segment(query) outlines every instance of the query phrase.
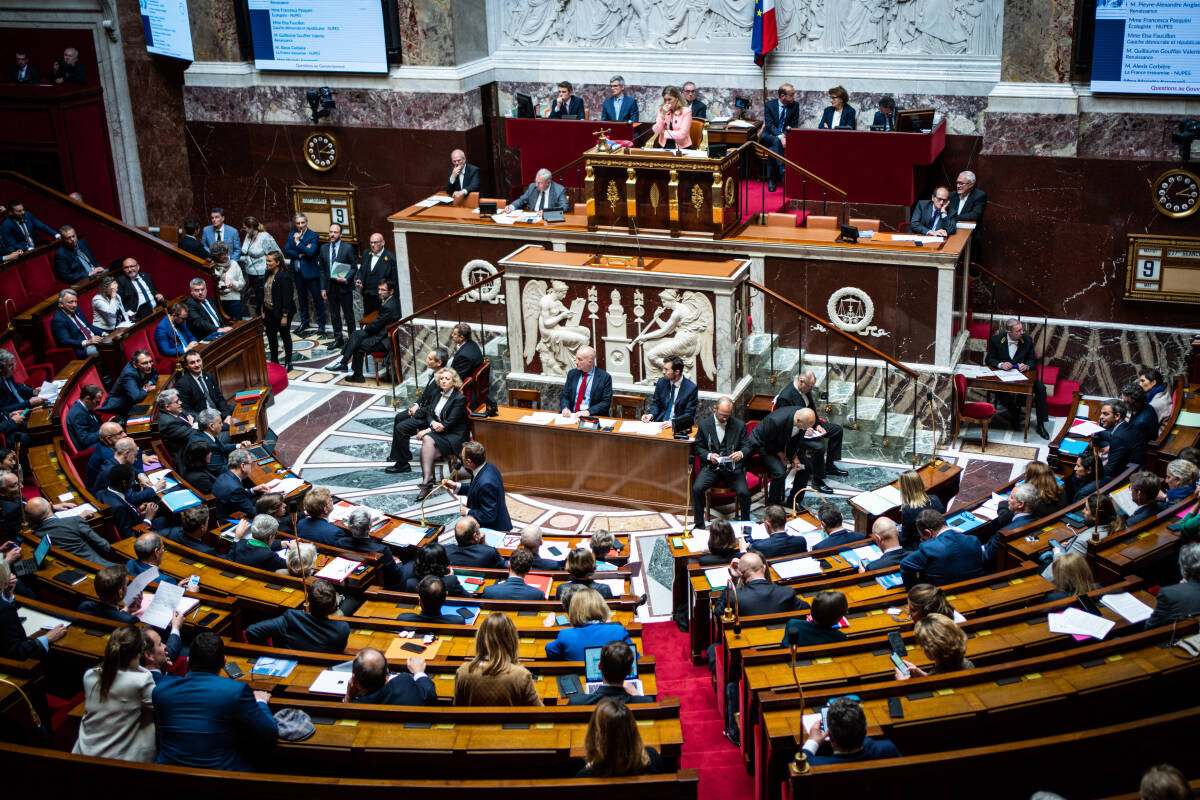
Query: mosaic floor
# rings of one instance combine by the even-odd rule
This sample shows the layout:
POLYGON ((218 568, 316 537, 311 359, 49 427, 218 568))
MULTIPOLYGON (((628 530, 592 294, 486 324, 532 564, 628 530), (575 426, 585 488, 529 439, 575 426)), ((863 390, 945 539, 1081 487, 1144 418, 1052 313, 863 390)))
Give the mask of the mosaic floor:
MULTIPOLYGON (((341 354, 331 348, 332 338, 296 340, 289 386, 268 411, 269 427, 279 436, 275 452, 309 482, 330 488, 336 495, 388 512, 419 518, 423 511, 416 501, 419 467, 414 461, 414 473, 387 475, 393 411, 390 385, 377 386, 369 377, 366 384, 345 383, 346 373, 334 373, 323 368, 336 362, 341 354)), ((638 611, 647 622, 670 616, 672 569, 666 537, 684 530, 679 516, 558 502, 510 492, 506 500, 515 526, 534 522, 551 534, 569 534, 604 527, 633 537, 633 559, 646 566, 635 582, 636 593, 647 592, 650 601, 638 611)), ((965 466, 957 506, 969 502, 1020 472, 1028 459, 1046 457, 1046 442, 1031 431, 1029 442, 1022 441, 1021 432, 990 428, 988 453, 979 453, 979 429, 972 426, 961 435, 954 448, 939 453, 944 459, 965 466)), ((803 505, 813 508, 825 500, 838 503, 847 517, 851 516, 845 498, 892 480, 905 466, 849 460, 840 463, 851 475, 827 480, 837 493, 831 497, 808 492, 803 505)), ((435 493, 426 502, 423 515, 434 522, 452 522, 458 515, 458 502, 445 493, 435 493)), ((756 500, 751 510, 754 517, 761 515, 762 500, 756 500)), ((1064 420, 1051 418, 1052 435, 1064 420)), ((727 517, 736 509, 713 509, 727 517)))

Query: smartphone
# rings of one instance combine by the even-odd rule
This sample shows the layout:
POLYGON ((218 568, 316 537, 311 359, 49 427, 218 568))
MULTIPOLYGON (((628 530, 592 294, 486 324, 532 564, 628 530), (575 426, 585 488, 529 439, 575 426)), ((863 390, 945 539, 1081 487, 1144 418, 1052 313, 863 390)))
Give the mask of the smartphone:
POLYGON ((1077 601, 1084 611, 1101 617, 1100 607, 1091 596, 1085 594, 1077 595, 1077 601))
POLYGON ((229 677, 236 679, 242 677, 244 674, 243 670, 234 662, 230 661, 225 664, 224 670, 229 677))
POLYGON ((906 678, 910 676, 910 670, 899 655, 893 652, 890 657, 892 662, 901 675, 906 678))
POLYGON ((411 642, 406 642, 401 646, 403 650, 411 652, 420 653, 424 652, 426 648, 424 646, 411 642))
POLYGON ((888 633, 888 641, 893 653, 902 656, 907 655, 907 648, 900 633, 896 631, 893 631, 888 633))
POLYGON ((1063 549, 1062 543, 1056 539, 1051 539, 1050 544, 1051 548, 1056 552, 1062 553, 1063 549))
POLYGON ((823 731, 828 731, 828 725, 827 721, 829 709, 828 705, 821 708, 821 723, 823 731))

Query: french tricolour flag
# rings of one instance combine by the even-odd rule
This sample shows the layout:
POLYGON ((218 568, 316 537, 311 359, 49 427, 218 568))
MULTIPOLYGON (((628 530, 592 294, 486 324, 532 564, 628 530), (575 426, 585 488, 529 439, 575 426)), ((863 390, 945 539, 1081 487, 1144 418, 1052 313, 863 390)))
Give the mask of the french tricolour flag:
POLYGON ((762 66, 765 55, 776 48, 778 44, 778 33, 775 16, 775 0, 756 0, 754 23, 752 37, 752 49, 755 55, 755 63, 762 66))

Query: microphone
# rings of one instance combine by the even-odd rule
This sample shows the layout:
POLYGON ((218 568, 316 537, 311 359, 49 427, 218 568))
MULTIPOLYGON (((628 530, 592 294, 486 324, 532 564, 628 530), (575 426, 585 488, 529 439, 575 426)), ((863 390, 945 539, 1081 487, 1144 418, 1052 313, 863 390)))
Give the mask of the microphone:
POLYGON ((630 217, 630 221, 633 228, 638 254, 637 259, 637 267, 640 269, 645 269, 645 264, 640 245, 640 236, 636 217, 630 217))
POLYGON ((802 628, 800 619, 792 619, 788 621, 785 630, 785 643, 789 645, 792 649, 792 657, 794 662, 796 648, 798 647, 800 635, 802 628))
POLYGON ((612 228, 605 230, 604 234, 597 243, 596 249, 589 265, 594 266, 599 266, 603 264, 603 260, 600 254, 601 253, 601 249, 608 236, 612 232, 612 228))
MULTIPOLYGON (((790 646, 789 665, 799 698, 799 713, 802 720, 803 718, 805 701, 803 689, 796 671, 796 657, 801 628, 799 619, 791 619, 787 624, 785 631, 785 643, 790 646)), ((793 760, 789 765, 789 772, 794 775, 800 775, 807 774, 811 768, 808 762, 805 750, 801 747, 797 752, 793 760)))

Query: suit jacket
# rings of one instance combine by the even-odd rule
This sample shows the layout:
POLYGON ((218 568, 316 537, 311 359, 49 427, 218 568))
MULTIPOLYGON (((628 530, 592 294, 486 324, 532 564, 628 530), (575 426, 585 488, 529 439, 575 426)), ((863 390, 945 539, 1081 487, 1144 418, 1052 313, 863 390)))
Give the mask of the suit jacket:
MULTIPOLYGON (((743 451, 743 456, 747 456, 748 439, 745 422, 731 416, 725 426, 724 442, 718 442, 715 416, 710 416, 698 424, 692 451, 704 465, 709 465, 708 456, 712 453, 722 456, 728 456, 737 451, 743 451)), ((746 460, 744 459, 733 466, 737 470, 745 469, 746 460)))
POLYGON ((1131 527, 1141 522, 1154 517, 1166 509, 1168 505, 1166 501, 1155 500, 1146 505, 1140 506, 1131 514, 1127 518, 1126 525, 1131 527))
POLYGON ((775 558, 807 551, 807 543, 804 537, 791 535, 785 531, 772 533, 767 538, 750 542, 750 548, 756 550, 766 558, 775 558))
MULTIPOLYGON (((114 525, 122 539, 134 534, 134 526, 144 523, 143 518, 136 508, 127 497, 107 487, 98 485, 93 491, 96 499, 110 507, 112 513, 114 525)), ((104 476, 105 484, 107 480, 105 471, 104 476)))
POLYGON ((157 325, 155 331, 155 345, 158 352, 161 356, 180 357, 186 352, 187 345, 197 340, 186 321, 182 321, 178 325, 174 325, 169 317, 164 317, 157 325))
MULTIPOLYGON (((566 191, 562 185, 552 181, 546 193, 546 201, 541 211, 556 209, 565 212, 569 210, 567 200, 566 191)), ((512 204, 513 208, 531 211, 536 210, 540 192, 535 183, 530 184, 525 193, 512 204)))
MULTIPOLYGON (((122 274, 117 278, 118 288, 118 295, 122 302, 123 307, 135 316, 142 304, 139 298, 138 291, 132 280, 122 274)), ((151 276, 145 272, 139 272, 137 277, 143 280, 150 295, 149 304, 152 309, 157 303, 155 296, 158 292, 151 276)), ((189 314, 193 313, 189 306, 189 314)))
MULTIPOLYGON (((842 109, 842 113, 839 123, 839 128, 847 128, 852 129, 856 127, 856 111, 852 106, 845 104, 842 109)), ((823 111, 818 128, 828 129, 832 128, 832 122, 835 111, 832 106, 827 106, 823 111)))
POLYGON ((209 472, 215 476, 219 475, 227 469, 228 455, 239 447, 226 439, 223 435, 214 439, 202 430, 197 429, 192 432, 188 443, 199 442, 206 444, 210 447, 208 465, 209 472))
POLYGON ((22 626, 15 598, 11 601, 0 599, 0 655, 14 660, 43 659, 48 652, 38 639, 28 639, 22 626))
POLYGON ((212 488, 212 493, 216 501, 215 508, 218 517, 225 518, 234 512, 240 511, 245 513, 247 519, 252 519, 254 515, 254 503, 241 478, 227 469, 215 479, 212 488))
POLYGON ((670 400, 672 385, 666 378, 660 377, 656 383, 653 397, 648 412, 651 417, 652 421, 663 422, 675 419, 686 420, 690 425, 695 416, 698 403, 698 390, 696 384, 685 376, 681 377, 670 419, 667 415, 667 406, 670 400))
POLYGON ((168 677, 157 683, 153 697, 159 743, 157 763, 203 768, 244 771, 252 768, 246 756, 267 755, 276 742, 279 729, 266 704, 256 702, 250 684, 209 673, 193 670, 183 677, 168 677))
POLYGON ((330 271, 333 264, 332 255, 332 244, 328 242, 320 245, 318 252, 318 260, 320 269, 321 287, 323 291, 328 291, 330 286, 352 292, 359 274, 358 259, 356 250, 350 242, 340 241, 338 247, 337 262, 349 265, 351 270, 345 275, 346 283, 342 284, 331 277, 330 271))
POLYGON ((1099 432, 1092 437, 1102 446, 1107 445, 1109 449, 1102 473, 1103 480, 1113 479, 1130 464, 1142 465, 1146 455, 1146 442, 1142 431, 1130 423, 1123 421, 1111 430, 1099 432))
POLYGON ((41 78, 39 70, 33 65, 26 63, 23 76, 19 67, 14 66, 10 73, 10 78, 9 82, 15 84, 41 84, 41 78))
POLYGON ((359 348, 367 352, 373 352, 383 349, 388 341, 388 327, 401 319, 400 301, 398 295, 392 294, 382 305, 375 319, 361 327, 364 334, 359 348))
POLYGON ((468 340, 458 347, 451 361, 450 367, 455 370, 464 381, 470 376, 483 364, 484 358, 479 344, 472 340, 468 340))
POLYGON ((327 520, 322 518, 315 518, 306 516, 297 521, 296 532, 301 538, 321 544, 334 545, 336 541, 346 535, 345 531, 327 520))
POLYGON ((409 706, 431 705, 437 701, 436 687, 427 675, 415 680, 411 673, 404 673, 394 675, 379 690, 356 698, 351 702, 367 704, 409 706))
POLYGON ((78 452, 95 446, 99 440, 99 433, 100 421, 97 415, 77 400, 68 411, 66 419, 67 428, 73 445, 78 452))
MULTIPOLYGON (((222 241, 229 245, 229 257, 231 262, 237 262, 241 254, 241 240, 240 233, 227 223, 223 225, 222 241)), ((211 247, 216 241, 215 229, 212 225, 208 225, 203 228, 200 243, 205 253, 203 257, 208 258, 211 251, 211 247)))
POLYGON ((175 415, 160 410, 157 416, 157 424, 160 438, 168 451, 181 467, 182 453, 192 436, 197 430, 190 425, 187 420, 175 415))
POLYGON ((91 269, 102 265, 95 257, 90 247, 86 241, 80 238, 77 243, 77 247, 73 249, 65 245, 60 246, 55 253, 53 271, 60 282, 69 285, 73 285, 83 282, 89 277, 91 269), (82 256, 86 255, 92 266, 86 265, 82 256))
MULTIPOLYGON (((477 166, 470 164, 465 164, 461 172, 459 177, 451 179, 448 175, 448 180, 445 188, 446 194, 452 194, 457 191, 464 191, 468 193, 480 191, 480 171, 477 166)), ((449 173, 453 174, 453 167, 449 173)))
MULTIPOLYGON (((809 607, 790 587, 774 584, 765 579, 756 579, 743 584, 737 591, 737 607, 739 616, 753 616, 803 610, 809 607)), ((716 612, 723 613, 727 601, 732 603, 732 593, 726 588, 717 601, 716 612)))
POLYGON ((482 527, 500 531, 511 531, 513 526, 506 505, 503 481, 497 466, 486 462, 472 477, 471 482, 459 487, 458 493, 466 495, 468 509, 482 527))
POLYGON ((185 323, 191 332, 199 339, 206 339, 225 323, 218 303, 208 296, 203 303, 190 296, 183 302, 188 310, 188 317, 185 323), (216 323, 214 323, 206 308, 211 310, 216 317, 216 323))
MULTIPOLYGON (((893 109, 891 116, 885 115, 879 111, 875 111, 872 123, 872 127, 884 126, 888 130, 895 130, 896 126, 896 113, 904 109, 898 106, 893 109)), ((955 204, 952 201, 952 206, 955 204)))
POLYGON ((896 548, 885 552, 881 557, 864 565, 866 570, 870 571, 895 567, 899 565, 909 552, 901 547, 896 548))
POLYGON ((603 101, 601 121, 609 121, 635 123, 639 121, 637 100, 629 96, 623 94, 621 98, 623 106, 618 114, 616 99, 610 96, 603 101))
POLYGON ((1021 364, 1032 365, 1036 363, 1037 357, 1033 340, 1029 334, 1022 334, 1014 357, 1010 358, 1009 353, 1009 341, 1007 332, 1001 332, 990 336, 984 362, 989 368, 996 369, 1001 363, 1008 362, 1015 364, 1021 364))
MULTIPOLYGON (((334 546, 347 550, 363 553, 379 553, 383 556, 380 566, 384 588, 396 591, 402 591, 404 579, 401 567, 396 562, 391 548, 383 542, 368 536, 360 539, 345 534, 334 542, 334 546)), ((450 594, 450 585, 447 583, 447 590, 450 594)))
POLYGON ((842 530, 826 537, 819 545, 820 549, 824 549, 834 547, 844 547, 856 543, 862 542, 866 538, 866 535, 852 530, 842 530))
POLYGON ((105 412, 125 416, 135 406, 142 403, 147 397, 148 393, 143 387, 148 383, 157 381, 158 375, 156 370, 144 376, 131 361, 126 363, 118 377, 109 396, 99 409, 105 412))
POLYGON ((83 343, 85 337, 76 322, 82 324, 83 328, 97 335, 103 335, 103 331, 87 321, 77 309, 74 316, 74 320, 64 312, 63 308, 57 308, 51 319, 51 332, 56 345, 72 349, 77 358, 86 358, 86 347, 83 343))
POLYGON ((837 753, 810 756, 809 760, 813 765, 840 764, 850 762, 902 757, 901 753, 893 743, 885 739, 874 739, 866 737, 863 743, 863 747, 859 752, 849 754, 837 753))
POLYGON ((956 232, 955 219, 949 206, 937 224, 930 228, 934 208, 932 200, 927 199, 916 202, 910 220, 910 230, 912 234, 927 235, 933 230, 944 229, 949 235, 956 232))
POLYGON ((945 509, 943 502, 937 496, 929 495, 929 502, 921 508, 910 507, 906 505, 901 505, 901 545, 906 549, 916 549, 920 542, 920 538, 916 528, 916 519, 920 512, 926 508, 931 508, 940 512, 944 513, 945 509))
POLYGON ((456 614, 448 614, 428 615, 419 613, 408 613, 397 616, 397 621, 413 622, 435 624, 458 625, 465 625, 466 619, 456 614))
POLYGON ((7 413, 12 411, 31 408, 29 400, 34 394, 34 390, 28 386, 18 381, 13 376, 8 380, 0 380, 0 412, 7 413), (9 388, 10 380, 12 389, 9 388))
POLYGON ((903 559, 901 563, 906 587, 919 582, 925 582, 940 586, 982 575, 984 570, 984 554, 978 538, 952 529, 948 529, 932 539, 922 542, 918 548, 903 559))
MULTIPOLYGON (((804 647, 834 643, 845 641, 848 637, 839 628, 833 628, 821 627, 811 620, 805 619, 796 620, 799 627, 798 647, 804 647)), ((786 634, 781 644, 785 646, 791 646, 786 634)))
POLYGON ((693 120, 697 119, 704 120, 708 119, 707 105, 702 101, 696 100, 687 106, 691 112, 693 120))
POLYGON ((797 407, 791 406, 778 407, 766 417, 760 421, 750 435, 749 444, 755 454, 773 454, 783 452, 786 458, 791 456, 803 437, 803 433, 797 434, 794 441, 792 435, 793 422, 797 407))
POLYGON ((275 275, 272 281, 271 294, 273 309, 269 311, 264 308, 264 314, 270 314, 274 320, 286 315, 291 318, 295 312, 294 281, 291 274, 285 270, 281 269, 275 275))
POLYGON ((568 705, 597 705, 601 699, 610 698, 625 704, 653 703, 657 701, 655 697, 647 695, 640 696, 631 694, 622 686, 615 686, 607 684, 603 684, 590 694, 577 693, 569 696, 568 705))
POLYGON ((108 619, 123 625, 137 625, 140 621, 136 616, 111 605, 96 600, 86 599, 80 603, 77 609, 80 613, 86 614, 104 619, 108 619))
POLYGON ((35 217, 27 208, 23 219, 28 235, 28 239, 32 239, 32 244, 28 243, 27 238, 20 225, 14 217, 7 217, 3 222, 2 230, 7 239, 17 248, 23 250, 30 250, 37 246, 38 233, 44 233, 52 240, 58 236, 58 232, 35 217))
POLYGON ((202 390, 195 377, 189 372, 185 372, 176 380, 175 387, 179 393, 185 413, 197 415, 206 408, 205 395, 222 417, 231 415, 234 411, 233 407, 224 397, 214 376, 208 372, 202 372, 200 378, 205 388, 202 390))
POLYGON ((398 283, 398 269, 395 255, 385 248, 376 259, 373 252, 368 249, 364 250, 359 267, 358 280, 362 281, 363 285, 362 292, 364 296, 375 295, 380 282, 388 279, 398 283), (372 260, 376 261, 375 269, 371 269, 372 260))
POLYGON ((301 236, 299 242, 295 242, 294 231, 287 233, 284 253, 291 261, 291 268, 293 273, 305 279, 318 279, 320 275, 320 269, 318 263, 317 252, 320 242, 318 234, 309 227, 301 236))
POLYGON ((967 221, 980 222, 986 209, 987 199, 986 193, 976 188, 971 191, 960 207, 960 197, 956 194, 952 195, 948 210, 954 213, 956 221, 967 221))
POLYGON ((202 259, 208 259, 209 255, 202 243, 194 237, 186 235, 180 235, 178 242, 177 247, 185 252, 202 259))
POLYGON ((594 579, 590 578, 585 580, 570 580, 559 585, 555 592, 554 597, 557 600, 561 600, 562 595, 568 585, 573 585, 581 586, 595 590, 606 600, 615 599, 612 591, 606 584, 597 583, 594 579))
POLYGON ((113 555, 109 543, 97 533, 80 517, 52 517, 44 520, 32 529, 40 536, 50 536, 53 546, 73 554, 102 567, 114 565, 120 563, 109 557, 113 555))
POLYGON ((1133 426, 1141 431, 1143 436, 1147 442, 1155 440, 1158 436, 1159 425, 1157 413, 1153 407, 1147 404, 1139 411, 1131 416, 1130 422, 1133 426))
POLYGON ((799 105, 794 102, 785 107, 779 99, 773 99, 766 103, 764 109, 764 125, 761 133, 770 138, 772 142, 788 129, 799 127, 799 105))
POLYGON ((600 647, 612 641, 622 641, 633 645, 624 626, 616 622, 599 622, 576 627, 565 628, 560 631, 557 638, 545 644, 546 658, 553 659, 580 662, 584 661, 585 656, 584 652, 587 648, 600 647))
MULTIPOLYGON (((612 378, 606 371, 597 367, 593 367, 594 373, 587 398, 588 416, 607 416, 610 410, 612 391, 612 378)), ((578 369, 571 369, 568 373, 560 397, 560 411, 566 409, 574 410, 576 400, 579 390, 579 381, 584 373, 578 369)))
POLYGON ((272 572, 287 568, 286 561, 266 545, 250 538, 249 534, 244 538, 235 542, 231 551, 232 560, 237 563, 272 572))
POLYGON ((1186 581, 1186 582, 1162 586, 1158 594, 1154 611, 1145 623, 1145 628, 1150 629, 1160 625, 1200 614, 1200 583, 1186 581))
POLYGON ((498 582, 484 588, 480 595, 484 599, 546 600, 544 594, 537 588, 529 585, 521 578, 510 575, 506 580, 498 582))
POLYGON ((252 624, 245 629, 246 638, 250 644, 265 644, 269 638, 273 647, 288 649, 340 654, 345 651, 351 627, 345 621, 316 618, 303 610, 293 608, 276 617, 252 624))
POLYGON ((450 564, 453 566, 503 569, 507 565, 496 548, 483 543, 474 543, 466 546, 451 544, 445 546, 450 564))
POLYGON ((825 424, 825 420, 821 416, 811 390, 805 393, 796 388, 795 382, 791 381, 777 396, 775 404, 776 409, 788 406, 792 406, 811 409, 817 416, 817 424, 825 424))
POLYGON ((161 536, 171 541, 206 555, 218 555, 217 549, 200 539, 193 538, 185 533, 182 528, 176 526, 158 531, 161 536))
POLYGON ((211 495, 215 494, 214 489, 215 478, 206 468, 198 471, 186 471, 182 472, 183 480, 190 486, 202 493, 211 495))
POLYGON ((554 119, 560 119, 564 116, 573 116, 582 121, 584 117, 584 102, 579 96, 571 95, 561 109, 557 109, 557 97, 552 101, 549 114, 549 118, 554 119))

